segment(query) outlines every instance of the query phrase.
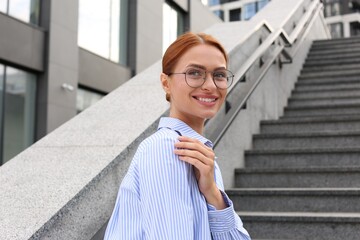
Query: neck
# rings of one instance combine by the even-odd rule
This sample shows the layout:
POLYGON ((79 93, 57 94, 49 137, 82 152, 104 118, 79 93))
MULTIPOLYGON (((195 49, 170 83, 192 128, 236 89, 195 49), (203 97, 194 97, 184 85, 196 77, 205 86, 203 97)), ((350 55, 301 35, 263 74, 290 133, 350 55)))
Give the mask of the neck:
POLYGON ((192 118, 180 117, 175 114, 172 114, 171 111, 169 116, 173 118, 176 118, 182 121, 188 125, 195 131, 201 135, 203 135, 203 134, 205 119, 199 118, 192 118))

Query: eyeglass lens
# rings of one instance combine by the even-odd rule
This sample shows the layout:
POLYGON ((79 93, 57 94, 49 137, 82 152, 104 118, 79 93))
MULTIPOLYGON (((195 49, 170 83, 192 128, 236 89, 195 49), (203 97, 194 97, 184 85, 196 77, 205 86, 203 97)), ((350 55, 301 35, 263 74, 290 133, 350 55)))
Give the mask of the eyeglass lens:
MULTIPOLYGON (((188 69, 185 73, 187 84, 191 87, 199 87, 205 83, 206 79, 206 73, 208 72, 202 69, 188 69)), ((233 75, 230 71, 225 69, 220 69, 222 70, 217 70, 211 73, 212 78, 215 84, 218 88, 224 89, 228 88, 231 84, 232 83, 233 75)))

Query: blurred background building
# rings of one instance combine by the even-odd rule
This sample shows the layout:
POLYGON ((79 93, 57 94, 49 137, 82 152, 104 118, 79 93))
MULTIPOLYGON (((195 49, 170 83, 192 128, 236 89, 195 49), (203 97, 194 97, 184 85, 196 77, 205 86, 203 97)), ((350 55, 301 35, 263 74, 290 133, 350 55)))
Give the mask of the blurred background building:
MULTIPOLYGON (((182 0, 165 0, 145 1, 115 0, 44 1, 38 0, 0 0, 0 147, 0 165, 12 158, 27 147, 71 118, 161 58, 164 50, 177 36, 187 30, 200 31, 217 22, 224 21, 247 21, 271 1, 269 0, 198 0, 194 1, 182 0), (62 9, 66 9, 67 16, 60 15, 62 9)), ((354 36, 360 34, 360 0, 324 0, 324 14, 333 38, 354 36)))
MULTIPOLYGON (((323 0, 324 8, 324 15, 333 39, 334 38, 338 38, 355 36, 360 35, 360 0, 323 0)), ((203 0, 203 3, 209 6, 212 11, 223 20, 227 22, 232 21, 248 20, 264 7, 264 6, 272 0, 203 0)))
POLYGON ((0 165, 12 158, 27 147, 71 118, 161 58, 164 50, 177 36, 187 30, 200 31, 221 20, 214 15, 199 1, 175 0, 137 1, 125 0, 82 0, 52 1, 30 0, 0 0, 0 165))

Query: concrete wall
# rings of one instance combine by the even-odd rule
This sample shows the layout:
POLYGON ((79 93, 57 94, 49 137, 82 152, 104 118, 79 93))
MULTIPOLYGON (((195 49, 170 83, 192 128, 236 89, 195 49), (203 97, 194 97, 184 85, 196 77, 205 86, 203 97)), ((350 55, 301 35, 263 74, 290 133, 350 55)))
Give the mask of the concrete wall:
POLYGON ((107 93, 112 91, 131 78, 131 71, 128 67, 122 66, 116 63, 111 62, 88 51, 81 48, 79 50, 79 84, 107 93))
POLYGON ((136 27, 137 31, 136 38, 137 43, 136 50, 136 72, 138 73, 142 71, 151 65, 162 57, 162 26, 163 10, 163 0, 154 0, 150 1, 146 0, 137 0, 137 20, 136 27))
POLYGON ((40 71, 44 71, 44 63, 45 33, 43 29, 32 26, 10 17, 1 13, 0 14, 0 27, 1 31, 0 44, 0 60, 7 62, 27 68, 31 70, 40 71), (15 32, 14 29, 18 29, 15 32))
POLYGON ((41 25, 47 32, 46 56, 45 73, 41 74, 38 80, 37 109, 37 139, 47 134, 76 115, 76 91, 68 91, 62 88, 63 83, 73 86, 76 90, 78 79, 78 51, 77 38, 78 16, 78 1, 68 0, 62 1, 41 1, 42 14, 41 19, 41 25))

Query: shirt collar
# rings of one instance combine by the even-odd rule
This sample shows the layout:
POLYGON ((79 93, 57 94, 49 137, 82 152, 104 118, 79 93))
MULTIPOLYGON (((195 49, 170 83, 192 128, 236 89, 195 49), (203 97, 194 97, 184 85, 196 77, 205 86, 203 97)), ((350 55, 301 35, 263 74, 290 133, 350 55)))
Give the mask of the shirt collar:
POLYGON ((176 118, 166 117, 162 117, 160 120, 159 124, 158 129, 163 128, 169 128, 175 131, 175 130, 180 132, 182 134, 181 135, 196 139, 198 140, 207 146, 212 148, 213 147, 213 143, 209 140, 198 133, 194 130, 188 125, 182 121, 176 118))

